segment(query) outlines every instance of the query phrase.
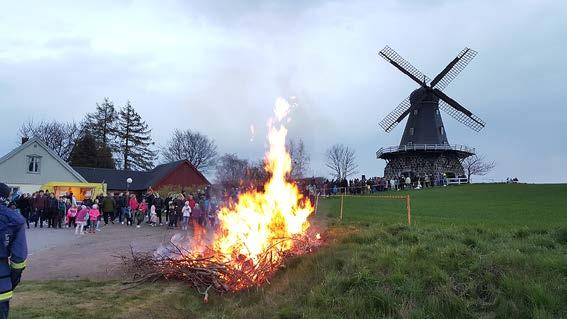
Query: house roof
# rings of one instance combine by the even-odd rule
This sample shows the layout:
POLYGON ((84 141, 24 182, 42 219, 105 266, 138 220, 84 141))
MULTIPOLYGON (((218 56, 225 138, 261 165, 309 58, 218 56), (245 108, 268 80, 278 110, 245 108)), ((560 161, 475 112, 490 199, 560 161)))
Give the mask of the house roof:
POLYGON ((129 189, 135 191, 148 189, 150 187, 155 185, 175 171, 176 168, 183 163, 188 163, 192 170, 197 174, 207 183, 209 183, 207 179, 189 162, 186 160, 181 160, 156 166, 152 171, 142 171, 120 170, 100 168, 78 167, 73 167, 90 182, 102 182, 107 184, 107 189, 126 189, 126 179, 131 178, 133 182, 129 185, 129 189))
POLYGON ((68 164, 56 153, 41 140, 38 138, 31 138, 26 142, 22 144, 4 156, 0 158, 0 164, 8 160, 17 154, 21 151, 32 145, 36 143, 42 147, 47 153, 57 160, 57 162, 70 172, 74 176, 78 178, 82 182, 88 182, 85 178, 75 170, 68 164))

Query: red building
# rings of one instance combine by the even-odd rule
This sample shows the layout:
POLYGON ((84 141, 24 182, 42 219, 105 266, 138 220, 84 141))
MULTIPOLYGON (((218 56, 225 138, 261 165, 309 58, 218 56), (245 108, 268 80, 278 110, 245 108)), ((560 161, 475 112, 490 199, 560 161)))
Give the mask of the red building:
POLYGON ((150 171, 138 171, 107 169, 103 168, 77 167, 72 167, 89 182, 100 183, 106 183, 108 192, 123 191, 144 192, 151 188, 155 190, 168 186, 180 187, 186 189, 202 188, 211 184, 206 177, 200 172, 187 160, 177 161, 159 165, 150 171), (131 178, 131 183, 126 182, 131 178))

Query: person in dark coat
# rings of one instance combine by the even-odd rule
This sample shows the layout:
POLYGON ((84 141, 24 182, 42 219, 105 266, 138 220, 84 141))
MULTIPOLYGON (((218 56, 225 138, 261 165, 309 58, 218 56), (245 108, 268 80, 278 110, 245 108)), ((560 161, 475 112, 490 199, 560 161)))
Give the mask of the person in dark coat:
POLYGON ((29 199, 29 194, 25 193, 18 198, 16 202, 16 206, 20 211, 20 212, 25 219, 26 220, 26 224, 28 229, 30 228, 29 224, 30 220, 31 210, 31 202, 29 199))
POLYGON ((89 208, 91 208, 94 203, 94 202, 90 195, 86 195, 83 201, 82 200, 82 205, 84 205, 89 208))
POLYGON ((50 193, 50 194, 47 200, 47 204, 46 211, 47 209, 48 228, 55 228, 56 226, 56 219, 58 215, 58 201, 56 198, 54 193, 50 193))
POLYGON ((162 216, 163 204, 164 206, 163 200, 160 196, 156 191, 155 195, 154 204, 156 210, 157 218, 158 216, 159 225, 162 225, 162 216))
POLYGON ((11 199, 11 189, 5 183, 0 183, 0 236, 3 240, 0 246, 0 319, 7 319, 9 312, 9 302, 13 295, 13 291, 20 282, 21 275, 26 266, 27 251, 27 247, 25 231, 25 218, 15 210, 7 207, 3 205, 4 199, 11 199))
POLYGON ((35 225, 34 227, 37 228, 38 224, 38 220, 41 228, 43 228, 43 223, 46 217, 45 213, 46 205, 47 198, 46 197, 43 190, 40 190, 38 194, 35 197, 33 201, 33 213, 35 225))
POLYGON ((103 217, 105 225, 109 225, 108 224, 110 218, 111 223, 114 224, 114 213, 116 204, 113 197, 109 194, 109 196, 104 196, 103 200, 102 201, 102 207, 103 217))

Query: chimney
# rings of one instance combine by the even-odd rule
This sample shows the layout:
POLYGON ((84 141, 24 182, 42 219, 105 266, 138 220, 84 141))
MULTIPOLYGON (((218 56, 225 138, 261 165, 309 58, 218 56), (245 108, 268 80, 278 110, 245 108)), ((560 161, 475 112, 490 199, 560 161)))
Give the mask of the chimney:
POLYGON ((21 140, 21 144, 24 144, 29 141, 29 137, 22 137, 21 140))

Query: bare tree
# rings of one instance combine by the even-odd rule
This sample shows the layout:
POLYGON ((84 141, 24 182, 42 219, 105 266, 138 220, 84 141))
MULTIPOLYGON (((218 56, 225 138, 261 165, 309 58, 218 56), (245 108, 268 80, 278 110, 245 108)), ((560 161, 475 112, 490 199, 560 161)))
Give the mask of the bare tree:
POLYGON ((290 139, 287 144, 287 148, 291 158, 292 162, 292 169, 290 175, 292 179, 298 179, 303 178, 307 171, 309 166, 310 160, 310 156, 306 152, 304 143, 302 139, 299 139, 297 142, 292 139, 290 139))
POLYGON ((216 170, 216 178, 217 182, 221 184, 225 187, 235 187, 241 185, 241 183, 246 177, 249 166, 248 160, 238 158, 236 154, 225 154, 218 159, 218 164, 216 170))
POLYGON ((355 151, 347 146, 340 144, 335 144, 328 149, 326 153, 327 160, 326 165, 331 170, 334 177, 340 180, 346 179, 350 176, 357 173, 358 164, 356 164, 356 160, 355 151))
POLYGON ((485 175, 494 169, 495 165, 494 161, 489 161, 485 160, 484 156, 475 154, 466 158, 462 160, 462 164, 464 169, 467 176, 468 183, 470 183, 471 177, 472 175, 483 176, 485 175))
POLYGON ((19 132, 20 138, 37 138, 42 141, 64 160, 68 162, 70 157, 71 152, 75 143, 81 134, 81 130, 75 122, 65 122, 53 121, 49 122, 43 121, 37 123, 31 120, 21 125, 19 132))
POLYGON ((217 147, 213 139, 211 139, 201 133, 188 130, 183 131, 176 129, 173 133, 166 146, 162 149, 161 153, 165 160, 170 161, 174 161, 186 159, 194 165, 198 169, 203 172, 207 172, 215 167, 218 154, 217 153, 217 147))

